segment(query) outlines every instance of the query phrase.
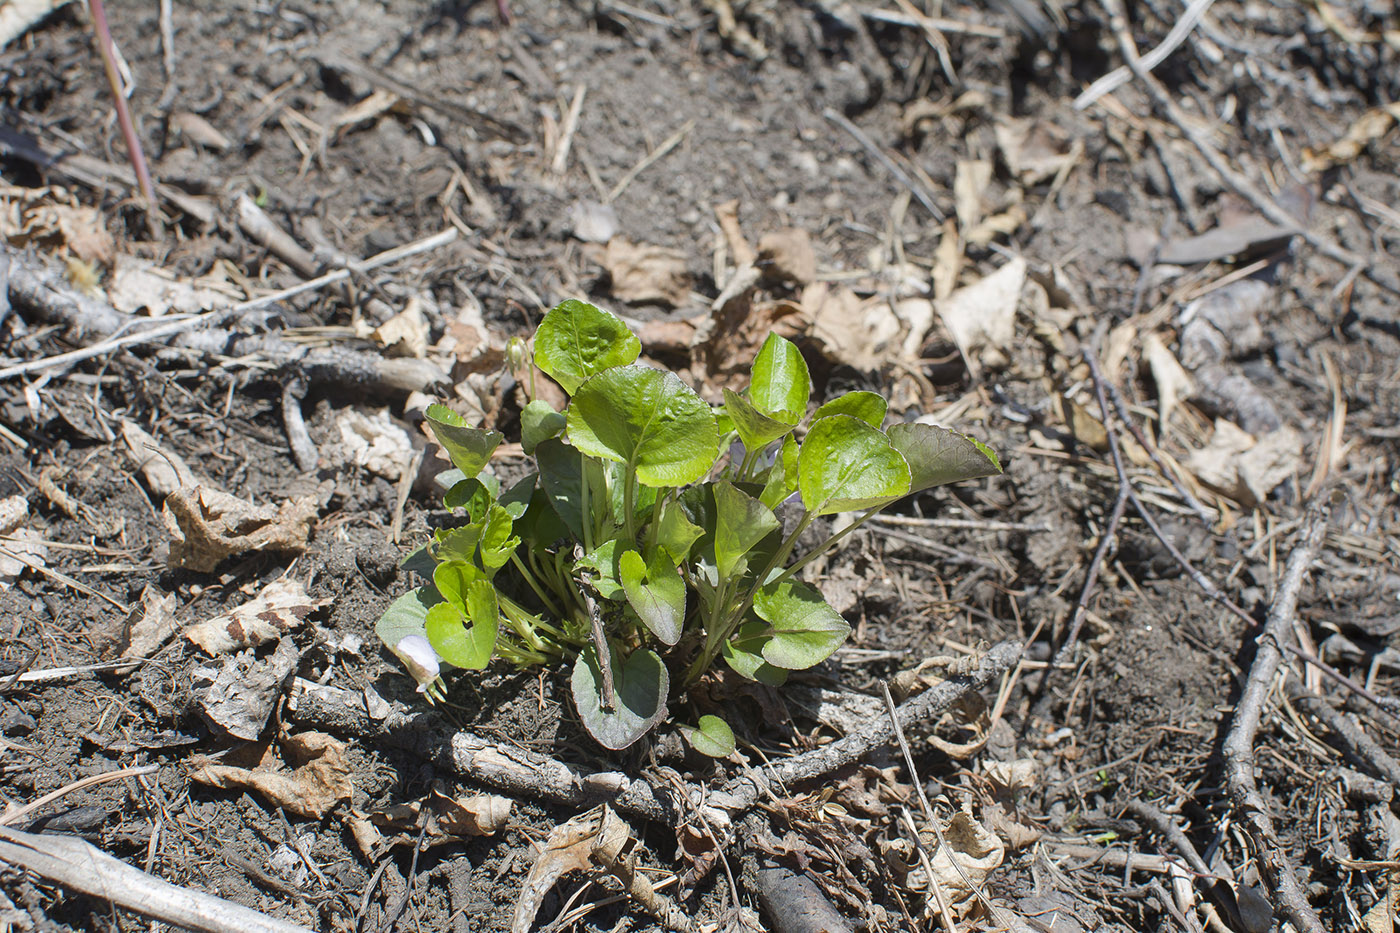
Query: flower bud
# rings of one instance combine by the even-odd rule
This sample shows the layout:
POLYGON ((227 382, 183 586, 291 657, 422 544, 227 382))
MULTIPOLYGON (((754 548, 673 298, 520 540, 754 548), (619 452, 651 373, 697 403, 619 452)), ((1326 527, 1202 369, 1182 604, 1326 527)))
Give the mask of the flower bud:
POLYGON ((425 636, 417 635, 409 635, 400 640, 394 648, 395 653, 407 667, 410 673, 418 683, 418 692, 423 694, 438 677, 440 670, 440 659, 425 636))

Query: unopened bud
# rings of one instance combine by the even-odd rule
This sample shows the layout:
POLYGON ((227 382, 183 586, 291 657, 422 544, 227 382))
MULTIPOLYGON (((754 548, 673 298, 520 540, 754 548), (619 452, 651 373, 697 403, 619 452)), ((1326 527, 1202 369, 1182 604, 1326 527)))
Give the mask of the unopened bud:
POLYGON ((423 694, 438 677, 440 672, 440 659, 426 637, 418 635, 409 635, 400 640, 395 647, 394 652, 403 662, 418 684, 418 692, 423 694))

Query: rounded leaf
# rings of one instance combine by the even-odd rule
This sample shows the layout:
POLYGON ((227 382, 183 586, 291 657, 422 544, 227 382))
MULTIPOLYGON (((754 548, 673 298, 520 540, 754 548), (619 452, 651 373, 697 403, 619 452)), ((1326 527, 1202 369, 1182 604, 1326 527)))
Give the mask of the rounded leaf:
POLYGON ((892 445, 885 435, 860 419, 847 415, 835 415, 814 422, 800 448, 798 462, 798 481, 805 508, 817 515, 872 508, 889 503, 907 494, 910 489, 910 470, 904 458, 892 445))
POLYGON ((877 393, 866 391, 852 391, 844 394, 821 405, 813 415, 813 421, 839 414, 851 415, 867 423, 878 430, 882 425, 888 409, 888 402, 877 393))
POLYGON ((771 626, 771 637, 762 647, 762 657, 774 666, 789 670, 806 669, 826 659, 845 642, 850 632, 849 624, 827 604, 819 592, 805 584, 790 580, 761 588, 755 595, 753 606, 755 613, 771 626))
POLYGON ((625 662, 619 663, 616 652, 610 651, 614 682, 614 707, 604 709, 602 693, 603 678, 594 646, 590 644, 578 654, 571 679, 571 688, 580 718, 588 732, 604 747, 618 751, 631 745, 667 716, 666 698, 669 690, 669 677, 666 667, 655 653, 645 649, 634 651, 625 662))
POLYGON ((749 399, 758 410, 775 418, 795 424, 805 412, 810 397, 811 383, 808 367, 796 346, 791 342, 771 332, 752 363, 749 399))
POLYGON ((521 412, 521 446, 526 454, 533 454, 536 448, 542 441, 556 437, 565 429, 565 416, 556 411, 545 401, 537 399, 528 403, 521 412))
POLYGON ((718 436, 715 417, 703 399, 675 375, 639 365, 605 370, 582 383, 569 406, 567 419, 569 442, 585 454, 625 464, 635 471, 638 481, 646 486, 661 487, 683 486, 707 475, 718 454, 718 436))
POLYGON ((728 481, 722 480, 714 485, 716 516, 714 548, 717 567, 721 578, 729 577, 736 569, 742 573, 746 565, 745 555, 769 534, 779 529, 780 523, 771 510, 758 500, 745 494, 728 481))
POLYGON ((550 310, 541 322, 535 337, 534 357, 536 365, 572 395, 585 380, 597 373, 613 367, 624 366, 635 361, 640 352, 640 342, 620 319, 614 315, 585 302, 569 299, 550 310))
POLYGON ((988 447, 972 438, 939 426, 917 423, 892 425, 888 433, 890 443, 903 455, 909 466, 912 477, 911 492, 949 483, 1000 474, 1002 469, 996 454, 988 447))
POLYGON ((438 655, 443 661, 456 667, 467 669, 482 669, 490 662, 499 628, 499 612, 494 589, 487 581, 477 581, 469 585, 465 594, 466 613, 452 600, 430 608, 425 622, 427 638, 438 655))
POLYGON ((433 586, 423 586, 415 589, 395 599, 376 623, 375 630, 379 638, 390 650, 394 650, 406 638, 413 636, 426 636, 425 622, 427 614, 431 607, 442 602, 442 598, 433 586))
POLYGON ((722 719, 713 715, 700 716, 696 727, 682 726, 681 731, 688 742, 697 752, 713 758, 726 758, 735 751, 736 743, 732 728, 722 719))
POLYGON ((499 433, 469 426, 459 414, 442 404, 434 404, 429 406, 425 414, 426 421, 433 434, 448 454, 454 466, 461 470, 465 478, 473 478, 483 469, 504 437, 499 433))
MULTIPOLYGON (((775 440, 789 433, 800 418, 796 417, 789 421, 770 416, 760 411, 747 399, 727 387, 723 391, 725 400, 724 409, 745 447, 751 451, 759 450, 775 440)), ((788 413, 780 413, 782 418, 786 418, 788 413)))
POLYGON ((660 641, 669 646, 675 645, 680 639, 686 608, 686 586, 676 567, 659 549, 648 564, 636 550, 625 550, 618 559, 620 582, 628 602, 644 624, 660 641))

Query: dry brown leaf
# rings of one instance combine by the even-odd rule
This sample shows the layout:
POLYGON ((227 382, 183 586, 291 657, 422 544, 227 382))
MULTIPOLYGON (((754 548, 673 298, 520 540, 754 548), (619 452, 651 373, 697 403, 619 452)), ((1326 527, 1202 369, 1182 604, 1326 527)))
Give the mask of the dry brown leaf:
POLYGON ((117 256, 106 289, 109 301, 117 310, 129 313, 143 313, 154 318, 172 313, 194 314, 228 306, 238 299, 236 292, 221 277, 209 276, 194 280, 185 280, 149 261, 128 255, 117 256))
POLYGON ((45 566, 48 551, 39 532, 26 526, 29 519, 29 502, 24 496, 14 495, 0 501, 0 533, 11 539, 0 544, 0 592, 12 585, 30 564, 40 567, 45 566))
POLYGON ((788 228, 764 234, 759 240, 757 264, 766 282, 791 282, 801 287, 816 279, 816 258, 809 234, 802 228, 788 228))
POLYGON ((684 304, 689 294, 689 282, 684 253, 672 248, 635 243, 619 235, 609 241, 601 257, 601 263, 607 271, 611 281, 611 293, 615 298, 630 303, 660 303, 675 307, 684 304))
POLYGON ((217 729, 235 738, 251 742, 263 734, 270 716, 281 698, 299 662, 301 653, 293 641, 288 638, 280 640, 272 653, 261 656, 251 650, 243 651, 226 658, 219 669, 203 666, 195 668, 193 677, 194 697, 201 716, 217 729))
POLYGON ((115 241, 107 231, 101 214, 94 208, 78 204, 64 188, 49 187, 36 189, 4 188, 0 214, 0 236, 17 249, 36 244, 50 251, 66 248, 72 256, 84 264, 108 266, 115 257, 115 241))
POLYGON ((1022 185, 1031 186, 1051 178, 1071 163, 1076 156, 1070 135, 1062 128, 1039 117, 1002 120, 995 128, 996 141, 1007 167, 1022 185))
POLYGON ((746 385, 751 363, 770 332, 791 339, 805 332, 804 307, 789 300, 753 303, 739 302, 726 306, 713 317, 703 323, 696 337, 695 354, 702 370, 719 385, 723 385, 725 377, 741 373, 746 385))
POLYGON ((165 499, 162 518, 171 537, 168 565, 210 573, 227 557, 250 552, 302 552, 307 546, 312 526, 318 514, 318 501, 315 495, 288 500, 277 506, 257 506, 237 497, 202 485, 177 491, 165 499))
POLYGON ((1159 422, 1161 431, 1165 431, 1170 422, 1170 417, 1181 399, 1190 397, 1195 390, 1195 382, 1157 334, 1149 334, 1144 341, 1143 352, 1156 385, 1159 402, 1159 422))
POLYGON ((1006 359, 1004 351, 1009 348, 1014 337, 1015 314, 1026 277, 1027 265, 1023 258, 1015 257, 999 269, 976 283, 958 290, 935 304, 936 310, 962 354, 970 372, 977 377, 982 365, 1003 365, 1006 359))
POLYGON ((414 455, 412 440, 408 432, 393 420, 387 409, 380 409, 370 414, 366 414, 356 409, 346 408, 336 416, 335 422, 342 441, 341 449, 347 462, 364 467, 370 472, 393 481, 397 481, 412 462, 414 455))
POLYGON ((932 860, 933 872, 941 886, 953 902, 959 902, 972 897, 974 893, 969 884, 980 888, 993 870, 1000 866, 1004 858, 1005 846, 997 836, 965 811, 958 811, 942 831, 946 846, 939 846, 932 860))
POLYGON ((301 627, 310 613, 327 604, 328 600, 315 600, 308 596, 302 583, 292 577, 282 577, 265 586, 257 596, 240 606, 189 627, 185 632, 187 638, 211 656, 254 646, 276 639, 301 627))
POLYGON ((557 827, 550 833, 526 879, 516 904, 511 933, 527 933, 532 927, 543 899, 562 876, 573 871, 587 871, 594 865, 594 849, 618 852, 630 837, 626 824, 615 816, 609 808, 603 806, 576 817, 557 827))
POLYGON ((1400 103, 1392 103, 1387 105, 1367 110, 1350 126, 1341 138, 1326 146, 1319 149, 1304 146, 1301 159, 1303 170, 1311 172, 1321 172, 1340 164, 1349 163, 1358 157, 1370 143, 1385 136, 1395 122, 1400 121, 1400 103))
POLYGON ((170 122, 172 128, 191 141, 205 148, 220 152, 228 150, 233 145, 228 137, 201 115, 186 111, 179 111, 171 115, 170 122))
POLYGON ((1204 484, 1247 507, 1261 505, 1273 489, 1300 469, 1302 464, 1302 437, 1295 429, 1285 426, 1263 434, 1257 439, 1230 422, 1218 418, 1210 443, 1205 449, 1194 452, 1187 462, 1187 468, 1204 484))
POLYGON ((346 745, 330 735, 310 731, 289 738, 282 743, 282 751, 287 763, 293 766, 292 771, 280 770, 278 762, 266 760, 255 769, 209 763, 190 772, 189 779, 223 789, 247 790, 260 796, 272 805, 304 818, 319 819, 340 802, 350 800, 353 792, 350 766, 346 758, 346 745))
POLYGON ((502 796, 482 793, 452 797, 435 788, 430 793, 428 800, 435 815, 438 827, 447 834, 458 837, 492 835, 504 828, 509 819, 513 803, 512 799, 502 796))
POLYGON ((429 328, 423 313, 423 301, 414 295, 407 301, 403 310, 391 317, 373 331, 373 336, 387 354, 421 359, 425 358, 428 344, 429 328))
POLYGON ((148 584, 142 591, 140 605, 134 608, 126 623, 123 638, 125 645, 118 653, 122 657, 148 658, 176 633, 179 624, 174 613, 178 602, 175 593, 165 594, 153 584, 148 584))
POLYGON ((183 459, 160 444, 156 439, 137 424, 129 420, 121 420, 121 431, 128 453, 154 495, 161 500, 179 489, 197 486, 200 482, 183 459))
POLYGON ((899 343, 902 327, 899 319, 887 303, 874 299, 863 300, 848 288, 817 282, 804 289, 801 298, 802 311, 809 323, 808 333, 819 341, 826 356, 836 362, 843 363, 863 372, 878 371, 888 360, 900 356, 899 343))
POLYGON ((984 199, 992 176, 993 166, 989 160, 961 160, 956 165, 954 186, 955 210, 959 228, 965 236, 979 224, 984 216, 984 199))
POLYGON ((364 124, 373 122, 385 113, 394 109, 400 102, 400 96, 386 90, 377 89, 366 97, 345 109, 332 120, 329 130, 338 138, 350 130, 364 124))
POLYGON ((1023 758, 1010 761, 987 761, 984 766, 984 771, 989 781, 996 787, 1012 795, 1036 787, 1040 773, 1040 766, 1037 760, 1030 758, 1023 758))
POLYGON ((940 300, 949 296, 955 288, 963 265, 963 246, 955 220, 949 219, 943 223, 942 234, 934 254, 934 264, 931 275, 934 300, 940 300))

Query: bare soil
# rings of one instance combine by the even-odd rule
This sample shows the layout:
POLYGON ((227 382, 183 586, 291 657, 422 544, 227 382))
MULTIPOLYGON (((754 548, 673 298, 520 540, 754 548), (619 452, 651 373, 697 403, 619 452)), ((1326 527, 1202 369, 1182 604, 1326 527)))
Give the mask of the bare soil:
MULTIPOLYGON (((153 235, 124 184, 86 185, 26 158, 15 139, 126 164, 86 12, 67 5, 0 52, 0 186, 65 185, 80 204, 96 207, 119 252, 143 257, 185 279, 234 268, 250 293, 305 278, 239 229, 232 201, 246 193, 300 243, 362 258, 457 224, 455 244, 290 302, 258 326, 366 349, 366 303, 423 296, 432 343, 469 307, 501 334, 526 334, 555 301, 583 296, 646 323, 704 320, 725 282, 715 206, 736 198, 747 235, 795 227, 811 235, 820 278, 893 294, 898 263, 928 284, 956 213, 959 163, 989 161, 984 212, 1024 211, 1010 231, 964 247, 963 285, 1023 255, 1044 306, 1023 294, 1013 344, 974 374, 937 321, 909 364, 858 368, 828 347, 819 391, 904 388, 898 419, 939 411, 1001 452, 1005 475, 917 496, 827 561, 819 582, 855 628, 851 643, 806 682, 878 698, 881 682, 929 657, 966 655, 1002 639, 1026 640, 1026 654, 986 745, 962 759, 911 734, 918 772, 945 818, 965 803, 1007 841, 1006 860, 985 878, 985 894, 1038 930, 1170 930, 1211 900, 1205 882, 1179 902, 1169 876, 1085 857, 1084 849, 1177 856, 1173 842, 1126 808, 1143 800, 1169 815, 1216 872, 1272 898, 1226 794, 1220 751, 1259 633, 1203 593, 1162 540, 1262 624, 1313 484, 1332 505, 1330 532, 1299 604, 1299 648, 1389 698, 1397 666, 1387 645, 1400 617, 1400 321, 1396 295, 1370 279, 1400 270, 1400 150, 1395 123, 1324 171, 1302 161, 1400 93, 1396 22, 1382 5, 1221 1, 1157 73, 1172 98, 1231 166, 1282 204, 1307 207, 1305 228, 1365 260, 1351 269, 1298 238, 1241 243, 1195 262, 1153 266, 1137 243, 1176 244, 1256 215, 1135 80, 1081 112, 1073 98, 1123 60, 1106 11, 1095 2, 1056 5, 1053 33, 1028 38, 1007 6, 940 4, 941 34, 867 15, 877 4, 734 2, 743 36, 721 35, 727 2, 511 2, 508 24, 490 3, 176 3, 173 48, 163 49, 157 4, 112 5, 112 31, 136 83, 131 101, 156 179, 219 206, 212 226, 174 218, 153 235), (1159 539, 1130 507, 1097 577, 1079 643, 1054 667, 1119 486, 1103 430, 1082 348, 1096 348, 1131 410, 1172 463, 1185 464, 1221 427, 1253 418, 1237 388, 1247 384, 1300 439, 1291 468, 1254 503, 1179 471, 1212 513, 1202 522, 1153 462, 1130 456, 1127 470, 1163 529, 1159 539), (1182 358, 1186 308, 1232 275, 1264 286, 1249 326, 1163 429, 1147 337, 1182 358), (610 201, 621 237, 676 251, 689 278, 680 307, 617 301, 598 247, 577 239, 577 204, 610 201), (1063 172, 1027 178, 997 132, 1031 119, 1076 156, 1063 172), (392 77, 401 102, 336 130, 334 121, 384 85, 392 77), (991 762, 1034 761, 1028 785, 1008 795, 986 777, 991 762), (564 172, 550 167, 572 99, 587 89, 564 172), (175 114, 196 113, 227 138, 220 146, 180 128, 175 114), (908 181, 845 129, 851 120, 908 181), (1342 433, 1319 480, 1329 423, 1342 433), (921 518, 966 519, 967 528, 930 527, 921 518)), ((199 716, 194 684, 209 658, 180 636, 137 669, 91 670, 116 658, 144 591, 175 595, 182 626, 215 616, 291 573, 324 605, 296 637, 299 677, 419 706, 412 684, 372 631, 383 608, 412 584, 397 560, 446 519, 423 483, 399 506, 397 485, 343 459, 334 417, 347 408, 404 410, 405 395, 377 387, 314 387, 301 404, 321 463, 304 473, 288 448, 278 368, 189 350, 142 348, 0 383, 0 494, 26 496, 53 573, 26 572, 0 592, 0 797, 12 810, 92 775, 148 763, 159 771, 70 792, 12 828, 74 834, 155 875, 318 930, 506 930, 538 843, 578 811, 521 797, 497 835, 365 856, 346 817, 475 786, 429 754, 345 733, 354 797, 318 821, 281 812, 256 795, 191 782, 190 771, 241 748, 199 716), (259 504, 317 495, 317 525, 305 553, 234 557, 209 574, 170 568, 161 504, 121 446, 116 418, 136 421, 223 490, 259 504)), ((735 927, 729 871, 745 908, 757 908, 754 870, 771 862, 808 873, 855 930, 938 929, 937 912, 883 854, 906 806, 922 819, 897 748, 869 761, 885 776, 842 774, 765 805, 704 879, 666 889, 706 929, 735 927)), ((1257 778, 1310 905, 1327 929, 1352 929, 1383 898, 1398 849, 1389 784, 1373 800, 1357 787, 1378 768, 1293 708, 1278 689, 1256 743, 1257 778)), ((589 768, 651 773, 663 765, 700 784, 737 771, 650 749, 609 757, 579 729, 563 675, 496 669, 454 680, 445 717, 475 732, 589 768)), ((148 922, 0 863, 2 930, 137 929, 148 922)), ((742 738, 771 758, 799 752, 841 732, 782 693, 733 697, 742 738)), ((1290 655, 1290 670, 1395 755, 1396 720, 1290 655)), ((36 360, 90 340, 14 310, 4 320, 0 348, 12 361, 36 360)), ((635 823, 641 862, 665 876, 692 868, 672 829, 635 823)), ((538 929, 569 908, 617 894, 613 880, 572 875, 543 903, 538 929)), ((659 929, 647 911, 622 897, 585 914, 569 929, 659 929)), ((1144 53, 1164 39, 1182 8, 1157 1, 1130 7, 1130 32, 1144 53)), ((959 914, 958 929, 1001 928, 974 904, 959 914)), ((509 437, 517 404, 505 385, 496 418, 509 437)), ((680 367, 690 360, 659 344, 647 352, 680 367)), ((946 722, 936 734, 966 742, 974 733, 946 722)), ((267 734, 301 728, 283 709, 267 734)))

